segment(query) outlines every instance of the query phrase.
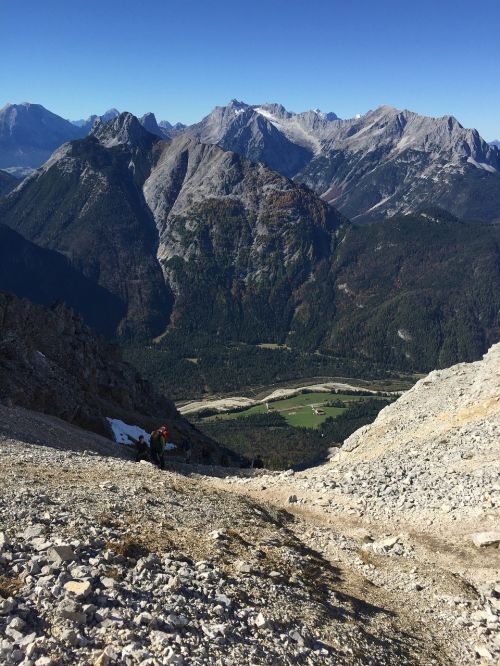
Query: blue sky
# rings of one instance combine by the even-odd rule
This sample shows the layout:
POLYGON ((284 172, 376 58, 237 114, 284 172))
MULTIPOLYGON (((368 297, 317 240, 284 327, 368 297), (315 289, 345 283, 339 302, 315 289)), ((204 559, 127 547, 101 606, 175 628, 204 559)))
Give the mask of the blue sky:
POLYGON ((420 0, 416 2, 389 0, 348 2, 335 0, 253 0, 249 2, 222 0, 142 0, 113 0, 78 3, 59 0, 0 0, 0 43, 3 49, 0 70, 0 103, 34 101, 63 116, 74 119, 105 111, 112 106, 140 115, 151 110, 161 119, 191 123, 200 119, 214 107, 235 98, 251 103, 280 102, 294 112, 316 107, 347 118, 385 103, 430 115, 454 114, 466 127, 477 127, 486 139, 500 138, 500 0, 420 0))

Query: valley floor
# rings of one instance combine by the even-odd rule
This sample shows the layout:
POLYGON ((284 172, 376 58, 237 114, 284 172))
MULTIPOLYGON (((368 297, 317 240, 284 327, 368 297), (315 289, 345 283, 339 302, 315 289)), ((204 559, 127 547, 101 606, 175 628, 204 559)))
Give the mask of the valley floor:
POLYGON ((392 520, 371 519, 369 509, 360 510, 354 498, 326 485, 315 472, 249 475, 249 470, 228 477, 225 469, 180 468, 162 473, 147 463, 136 464, 125 458, 127 452, 100 438, 52 418, 23 410, 0 408, 0 663, 44 666, 64 664, 225 664, 434 664, 456 666, 479 662, 478 653, 488 660, 498 624, 491 613, 491 580, 498 580, 499 550, 476 551, 464 536, 475 525, 443 520, 435 531, 405 520, 404 512, 392 520), (376 546, 377 539, 398 535, 396 544, 376 546))

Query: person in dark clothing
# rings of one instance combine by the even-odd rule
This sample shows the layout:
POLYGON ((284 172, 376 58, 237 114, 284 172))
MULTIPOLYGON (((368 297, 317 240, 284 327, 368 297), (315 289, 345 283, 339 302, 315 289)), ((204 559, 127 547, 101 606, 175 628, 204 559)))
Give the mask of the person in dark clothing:
POLYGON ((150 459, 149 448, 147 444, 143 435, 140 435, 136 443, 136 459, 135 457, 136 462, 143 460, 149 461, 150 459))
POLYGON ((134 443, 136 448, 136 452, 135 461, 140 462, 141 460, 150 461, 150 454, 148 445, 143 435, 140 435, 138 439, 135 438, 130 435, 127 435, 128 439, 134 443))
POLYGON ((253 460, 252 467, 255 469, 263 469, 264 465, 262 458, 261 459, 260 455, 257 455, 255 459, 253 460))
POLYGON ((150 442, 151 462, 156 465, 163 470, 164 468, 164 459, 165 445, 166 441, 165 439, 164 432, 167 431, 166 426, 161 429, 154 430, 151 434, 150 442))

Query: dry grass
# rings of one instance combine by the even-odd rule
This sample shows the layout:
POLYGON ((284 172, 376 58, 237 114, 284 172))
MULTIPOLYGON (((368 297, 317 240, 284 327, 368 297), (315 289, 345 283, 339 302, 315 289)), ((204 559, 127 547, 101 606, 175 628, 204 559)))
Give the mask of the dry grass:
POLYGON ((128 559, 133 559, 137 560, 141 557, 146 556, 150 551, 142 541, 127 534, 120 542, 108 542, 105 547, 118 555, 122 555, 128 559))
POLYGON ((114 528, 118 526, 116 519, 109 512, 103 512, 96 515, 96 522, 103 527, 114 528))
POLYGON ((23 583, 19 577, 14 578, 6 576, 0 575, 0 598, 8 598, 14 596, 21 587, 23 583))

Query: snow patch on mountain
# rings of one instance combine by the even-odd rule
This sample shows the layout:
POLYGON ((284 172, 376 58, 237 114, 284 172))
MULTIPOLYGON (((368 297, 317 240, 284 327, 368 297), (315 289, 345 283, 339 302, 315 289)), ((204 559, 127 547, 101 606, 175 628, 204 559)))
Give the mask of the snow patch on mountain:
MULTIPOLYGON (((315 154, 319 154, 322 148, 322 144, 318 137, 304 128, 300 123, 297 116, 293 115, 288 119, 279 119, 268 110, 262 107, 255 107, 254 110, 265 118, 270 122, 291 141, 301 146, 310 150, 315 154)), ((323 119, 326 116, 322 114, 323 119)))

